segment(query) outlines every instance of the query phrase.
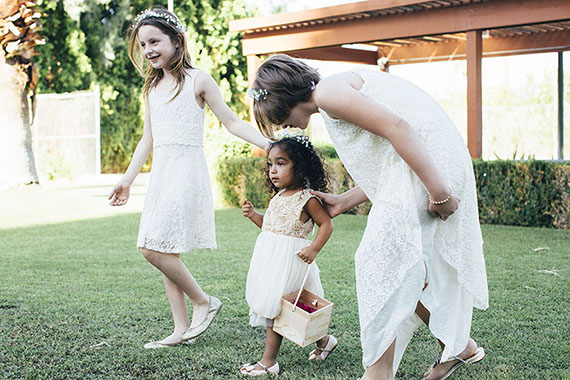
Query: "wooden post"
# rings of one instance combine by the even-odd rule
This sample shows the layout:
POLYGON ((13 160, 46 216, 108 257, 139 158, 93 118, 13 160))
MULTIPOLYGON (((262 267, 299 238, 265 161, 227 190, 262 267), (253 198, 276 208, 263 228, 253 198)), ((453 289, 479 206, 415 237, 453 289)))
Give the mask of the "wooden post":
POLYGON ((480 30, 467 31, 466 45, 467 67, 467 143, 470 154, 472 158, 481 158, 482 154, 482 74, 481 68, 482 60, 482 42, 480 30))
POLYGON ((563 161, 564 157, 564 94, 564 78, 563 71, 564 73, 563 56, 563 50, 558 53, 558 159, 563 161))

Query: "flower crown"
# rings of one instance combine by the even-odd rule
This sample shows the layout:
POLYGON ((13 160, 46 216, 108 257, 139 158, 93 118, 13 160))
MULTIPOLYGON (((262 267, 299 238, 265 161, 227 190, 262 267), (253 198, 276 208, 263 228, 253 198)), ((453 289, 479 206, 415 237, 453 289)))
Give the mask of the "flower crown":
POLYGON ((310 141, 308 136, 304 135, 294 134, 290 134, 289 131, 282 131, 284 132, 280 133, 278 137, 281 139, 287 138, 293 140, 298 143, 304 146, 304 147, 314 153, 314 149, 312 144, 310 141))
POLYGON ((249 97, 254 99, 257 101, 262 100, 266 100, 267 98, 268 93, 267 89, 248 88, 248 93, 249 97))
MULTIPOLYGON (((261 88, 260 89, 254 88, 249 88, 248 90, 248 94, 250 98, 254 98, 257 101, 262 100, 266 100, 267 98, 268 93, 267 89, 261 88)), ((311 81, 311 83, 310 90, 313 91, 316 87, 315 81, 311 81)))
POLYGON ((145 10, 138 14, 134 21, 133 25, 136 27, 143 20, 154 17, 155 18, 161 18, 165 20, 172 25, 179 31, 184 34, 185 30, 184 27, 180 20, 176 16, 163 12, 158 12, 150 8, 145 10))

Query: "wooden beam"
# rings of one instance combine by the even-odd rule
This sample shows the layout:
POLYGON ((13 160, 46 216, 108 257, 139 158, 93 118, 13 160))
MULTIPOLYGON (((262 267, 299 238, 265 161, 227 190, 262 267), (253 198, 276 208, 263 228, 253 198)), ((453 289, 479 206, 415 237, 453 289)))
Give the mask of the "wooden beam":
POLYGON ((426 0, 371 0, 367 1, 356 2, 340 5, 302 11, 273 14, 266 16, 235 20, 230 21, 229 28, 230 31, 242 31, 267 28, 282 25, 295 24, 319 19, 357 14, 365 12, 375 11, 397 7, 408 6, 426 2, 426 0))
POLYGON ((304 50, 291 51, 287 54, 297 58, 333 61, 352 63, 376 65, 377 61, 377 52, 337 47, 329 47, 325 48, 321 48, 304 50))
MULTIPOLYGON (((554 52, 570 50, 570 30, 566 30, 507 37, 496 37, 482 40, 483 48, 482 57, 495 57, 519 54, 525 54, 554 52)), ((448 42, 420 44, 412 46, 390 47, 380 47, 381 51, 390 58, 390 64, 400 64, 465 59, 466 57, 466 48, 465 43, 458 40, 448 42)))
POLYGON ((244 54, 266 54, 355 43, 422 36, 463 32, 471 30, 500 28, 528 24, 570 20, 570 0, 527 0, 523 2, 516 0, 499 1, 436 9, 426 11, 398 14, 392 16, 363 18, 346 22, 326 23, 309 26, 257 33, 244 34, 243 45, 244 54))
POLYGON ((482 63, 482 45, 481 30, 467 32, 466 48, 467 54, 467 144, 471 157, 479 159, 482 155, 482 73, 481 69, 482 63))

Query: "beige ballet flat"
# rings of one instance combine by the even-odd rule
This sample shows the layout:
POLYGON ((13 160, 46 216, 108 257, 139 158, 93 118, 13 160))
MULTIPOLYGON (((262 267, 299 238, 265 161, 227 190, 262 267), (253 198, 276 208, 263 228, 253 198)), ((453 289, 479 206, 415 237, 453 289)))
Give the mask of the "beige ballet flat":
POLYGON ((197 326, 193 328, 190 328, 183 334, 182 339, 184 341, 195 338, 204 333, 209 327, 216 316, 220 311, 223 305, 221 301, 215 297, 210 296, 210 304, 208 313, 202 322, 197 326))

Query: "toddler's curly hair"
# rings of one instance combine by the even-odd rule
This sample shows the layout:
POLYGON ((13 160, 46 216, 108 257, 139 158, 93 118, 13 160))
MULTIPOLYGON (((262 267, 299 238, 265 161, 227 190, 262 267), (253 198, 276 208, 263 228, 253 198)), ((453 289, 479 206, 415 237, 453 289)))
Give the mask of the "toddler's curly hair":
MULTIPOLYGON (((307 138, 301 139, 293 137, 284 137, 277 141, 272 142, 267 150, 268 155, 272 148, 277 146, 285 152, 293 163, 295 182, 294 186, 297 188, 309 188, 317 191, 328 192, 330 182, 326 169, 326 165, 323 160, 320 153, 307 138)), ((266 170, 266 185, 274 192, 280 190, 271 182, 269 170, 266 170)))

